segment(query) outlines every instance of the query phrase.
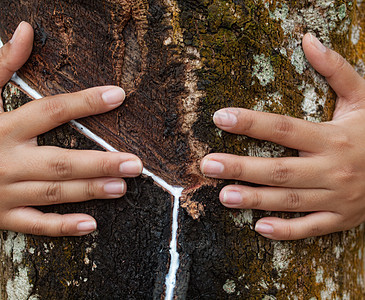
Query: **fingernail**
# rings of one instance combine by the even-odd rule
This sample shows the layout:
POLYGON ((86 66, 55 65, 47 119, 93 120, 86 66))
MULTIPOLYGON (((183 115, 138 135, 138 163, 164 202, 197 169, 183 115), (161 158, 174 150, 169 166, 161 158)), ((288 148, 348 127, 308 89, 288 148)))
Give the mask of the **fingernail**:
POLYGON ((255 227, 255 231, 256 231, 261 234, 264 235, 272 234, 274 232, 274 228, 270 224, 264 223, 257 223, 255 227))
POLYGON ((224 169, 224 165, 221 163, 216 161, 210 160, 204 160, 203 164, 202 165, 202 171, 205 175, 212 176, 212 177, 217 176, 223 173, 224 169))
POLYGON ((126 161, 121 164, 119 168, 120 173, 131 176, 137 176, 141 174, 143 167, 141 162, 139 161, 126 161))
POLYGON ((124 193, 125 189, 125 185, 123 181, 111 181, 113 182, 109 182, 104 185, 104 192, 111 195, 120 195, 124 193))
POLYGON ((314 36, 315 35, 310 34, 311 42, 313 46, 317 48, 317 49, 323 53, 324 53, 328 50, 327 49, 319 40, 319 39, 314 36))
POLYGON ((84 221, 77 224, 77 228, 78 232, 83 233, 88 233, 92 232, 96 230, 97 226, 95 221, 84 221))
POLYGON ((231 205, 237 205, 241 203, 242 201, 242 196, 240 192, 234 191, 226 191, 225 193, 224 191, 223 199, 222 203, 224 204, 231 205))
POLYGON ((116 87, 106 91, 102 94, 102 98, 106 104, 111 105, 116 105, 122 103, 125 98, 125 93, 123 89, 118 87, 116 87))
POLYGON ((231 112, 227 109, 223 109, 216 112, 215 113, 213 117, 213 120, 216 125, 221 126, 228 127, 232 127, 236 125, 238 120, 237 119, 236 115, 231 112))
POLYGON ((13 35, 10 41, 8 42, 11 44, 13 44, 16 39, 16 38, 18 34, 21 30, 21 27, 24 22, 23 20, 18 26, 13 35))

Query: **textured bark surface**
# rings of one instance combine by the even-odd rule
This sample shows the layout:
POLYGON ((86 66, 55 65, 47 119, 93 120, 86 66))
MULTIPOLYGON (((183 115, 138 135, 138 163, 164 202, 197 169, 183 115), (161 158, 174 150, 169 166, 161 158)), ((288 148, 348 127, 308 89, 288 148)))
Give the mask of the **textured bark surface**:
MULTIPOLYGON (((258 156, 276 156, 295 155, 295 151, 272 144, 222 132, 214 127, 210 117, 216 109, 227 106, 237 106, 290 115, 316 122, 330 119, 335 97, 323 79, 310 68, 301 49, 301 38, 304 32, 313 32, 327 45, 343 54, 364 75, 364 53, 365 4, 340 0, 316 1, 131 0, 58 1, 42 0, 2 0, 0 14, 0 36, 5 42, 22 19, 33 23, 36 33, 35 47, 30 62, 18 72, 25 80, 44 95, 74 91, 95 85, 118 84, 126 89, 128 96, 123 106, 111 113, 81 120, 83 124, 119 150, 139 154, 147 168, 170 183, 185 187, 179 212, 179 242, 180 266, 177 274, 176 299, 362 299, 364 294, 364 226, 346 232, 294 242, 273 242, 259 236, 253 231, 255 220, 270 213, 253 211, 235 211, 222 208, 218 201, 218 191, 228 182, 207 180, 198 171, 199 160, 207 153, 215 151, 258 156)), ((73 211, 89 212, 98 220, 99 229, 96 234, 83 238, 43 238, 3 232, 1 243, 0 296, 5 299, 159 299, 164 297, 164 283, 169 264, 168 244, 171 234, 171 209, 172 197, 147 178, 142 177, 128 182, 130 190, 124 199, 112 201, 98 201, 43 209, 62 212, 73 211)), ((101 149, 66 125, 39 138, 39 143, 79 149, 101 149)), ((25 95, 10 86, 5 90, 9 108, 25 101, 25 95)), ((294 217, 298 215, 276 213, 284 217, 294 217)))

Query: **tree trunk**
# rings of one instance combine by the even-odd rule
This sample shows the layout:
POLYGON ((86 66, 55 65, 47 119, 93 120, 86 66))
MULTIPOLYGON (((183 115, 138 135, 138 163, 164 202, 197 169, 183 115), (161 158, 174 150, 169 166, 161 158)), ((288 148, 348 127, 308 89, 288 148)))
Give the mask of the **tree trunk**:
MULTIPOLYGON (((316 122, 329 120, 334 107, 335 96, 326 83, 308 64, 301 48, 301 38, 305 32, 313 32, 327 45, 343 54, 361 73, 365 74, 364 55, 365 3, 339 0, 284 1, 252 0, 129 0, 58 1, 44 0, 2 0, 0 14, 0 38, 7 40, 19 22, 24 19, 34 25, 36 35, 34 48, 30 61, 17 73, 43 95, 74 91, 97 85, 118 84, 127 90, 127 99, 122 107, 110 113, 80 120, 82 124, 119 151, 133 152, 141 157, 147 169, 171 185, 184 188, 178 209, 177 249, 179 260, 175 286, 165 279, 168 273, 172 282, 176 273, 171 269, 170 240, 173 235, 172 225, 176 219, 172 209, 178 204, 166 185, 157 184, 148 176, 127 180, 129 191, 123 199, 103 201, 97 200, 86 203, 41 208, 45 211, 90 213, 98 220, 98 232, 83 238, 50 238, 3 232, 1 238, 0 299, 170 299, 170 293, 177 299, 362 299, 364 292, 364 227, 323 237, 291 242, 279 242, 266 239, 253 232, 254 223, 262 216, 296 217, 296 214, 223 209, 218 200, 219 190, 228 182, 206 179, 198 170, 201 157, 210 152, 223 152, 256 156, 281 156, 296 155, 295 151, 271 143, 225 133, 215 128, 210 116, 218 109, 230 105, 284 114, 316 122)), ((68 125, 39 137, 39 143, 77 149, 103 149, 68 125)), ((29 100, 21 90, 10 83, 3 92, 9 110, 29 100)))

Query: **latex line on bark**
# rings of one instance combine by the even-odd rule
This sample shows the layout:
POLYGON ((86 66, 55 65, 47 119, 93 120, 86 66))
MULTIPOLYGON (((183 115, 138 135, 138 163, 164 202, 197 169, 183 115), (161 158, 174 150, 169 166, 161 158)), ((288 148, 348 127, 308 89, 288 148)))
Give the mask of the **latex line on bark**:
MULTIPOLYGON (((177 241, 178 219, 178 212, 180 204, 180 199, 183 189, 182 187, 173 186, 169 184, 161 178, 144 168, 143 169, 142 174, 152 178, 154 182, 169 192, 174 198, 172 218, 171 240, 170 243, 170 267, 165 281, 166 289, 165 299, 172 300, 176 283, 176 277, 179 266, 179 254, 177 250, 177 241)), ((115 148, 81 124, 74 120, 71 120, 70 123, 86 136, 98 144, 103 148, 111 152, 119 152, 115 148)), ((30 96, 35 99, 40 99, 44 97, 31 87, 15 73, 14 74, 11 80, 15 83, 30 96)), ((0 39, 0 47, 3 45, 0 39)))

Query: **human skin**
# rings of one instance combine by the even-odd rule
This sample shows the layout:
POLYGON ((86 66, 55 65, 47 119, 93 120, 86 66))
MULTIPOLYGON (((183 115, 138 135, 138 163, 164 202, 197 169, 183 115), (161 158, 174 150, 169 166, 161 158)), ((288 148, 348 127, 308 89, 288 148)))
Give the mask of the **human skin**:
POLYGON ((321 123, 314 123, 290 117, 238 108, 227 108, 217 111, 213 118, 216 125, 221 129, 234 134, 242 134, 255 138, 270 141, 299 150, 299 157, 269 158, 247 157, 216 153, 206 156, 201 163, 201 169, 204 174, 213 178, 232 179, 264 185, 260 187, 252 187, 241 185, 231 185, 224 187, 220 193, 220 200, 227 208, 252 209, 271 211, 305 212, 309 213, 302 217, 287 219, 268 217, 262 218, 256 223, 255 230, 265 237, 276 240, 293 240, 322 235, 350 229, 357 226, 365 221, 365 81, 342 56, 322 45, 312 34, 306 34, 303 39, 303 49, 311 65, 324 76, 338 96, 332 121, 321 123))
MULTIPOLYGON (((0 195, 0 229, 10 230, 18 232, 51 236, 81 236, 96 230, 97 224, 94 218, 85 214, 68 214, 64 215, 49 213, 43 213, 34 207, 38 206, 83 201, 94 199, 107 199, 118 198, 124 195, 126 191, 126 184, 122 177, 134 177, 140 175, 143 167, 140 159, 134 155, 125 153, 110 153, 98 151, 88 151, 70 150, 47 146, 37 146, 37 136, 73 119, 107 112, 121 105, 125 97, 125 93, 121 88, 113 86, 94 87, 77 93, 53 96, 33 101, 11 112, 4 112, 1 100, 0 129, 0 195)), ((31 53, 34 35, 32 27, 27 22, 21 22, 10 41, 0 49, 0 91, 10 79, 14 72, 20 68, 26 61, 31 53)))

